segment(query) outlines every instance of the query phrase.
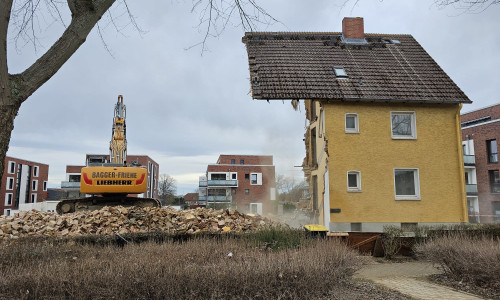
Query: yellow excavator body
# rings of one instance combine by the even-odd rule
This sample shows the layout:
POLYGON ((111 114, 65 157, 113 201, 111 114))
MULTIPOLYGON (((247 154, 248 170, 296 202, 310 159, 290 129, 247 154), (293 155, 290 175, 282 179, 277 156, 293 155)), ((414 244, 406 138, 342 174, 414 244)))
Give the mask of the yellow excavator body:
POLYGON ((123 167, 101 166, 82 167, 81 174, 80 192, 87 194, 139 194, 147 191, 147 170, 143 167, 129 166, 123 167))
POLYGON ((81 169, 80 189, 80 193, 88 195, 84 198, 60 200, 55 210, 60 214, 69 213, 78 211, 99 209, 105 206, 119 205, 128 206, 156 207, 161 205, 158 199, 137 197, 135 195, 147 192, 147 171, 145 167, 141 167, 136 164, 127 165, 126 159, 127 155, 126 124, 125 122, 126 110, 123 100, 123 96, 119 95, 115 107, 112 130, 112 135, 109 148, 110 152, 110 157, 109 162, 95 163, 90 163, 81 169))

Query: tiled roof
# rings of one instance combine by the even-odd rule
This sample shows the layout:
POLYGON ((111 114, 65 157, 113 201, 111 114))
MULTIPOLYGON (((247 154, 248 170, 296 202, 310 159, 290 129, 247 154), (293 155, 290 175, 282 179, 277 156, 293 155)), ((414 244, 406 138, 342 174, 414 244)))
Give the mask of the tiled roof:
POLYGON ((329 99, 363 101, 389 101, 447 103, 471 102, 467 97, 411 35, 365 34, 366 43, 345 42, 341 33, 276 33, 256 32, 244 34, 243 42, 247 45, 252 95, 254 99, 329 99), (333 67, 344 67, 349 78, 336 78, 333 67))

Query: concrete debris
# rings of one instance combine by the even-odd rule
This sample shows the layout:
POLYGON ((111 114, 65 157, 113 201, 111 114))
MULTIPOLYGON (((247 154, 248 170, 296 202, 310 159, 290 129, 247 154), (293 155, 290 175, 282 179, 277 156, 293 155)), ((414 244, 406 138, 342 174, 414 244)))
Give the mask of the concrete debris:
POLYGON ((178 210, 168 207, 145 208, 116 206, 118 207, 105 207, 99 210, 82 212, 60 215, 51 212, 25 211, 17 213, 13 216, 0 216, 0 240, 7 240, 30 236, 43 236, 70 237, 94 234, 102 234, 106 235, 136 232, 164 231, 174 234, 186 233, 191 234, 203 232, 215 233, 230 232, 241 232, 258 229, 267 226, 272 226, 278 224, 258 215, 246 215, 234 210, 218 210, 202 208, 187 210, 178 210))

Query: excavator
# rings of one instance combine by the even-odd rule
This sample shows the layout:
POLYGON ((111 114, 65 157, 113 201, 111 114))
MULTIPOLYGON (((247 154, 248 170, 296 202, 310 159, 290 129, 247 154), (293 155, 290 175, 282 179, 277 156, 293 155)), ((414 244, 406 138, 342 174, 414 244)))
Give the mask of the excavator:
POLYGON ((147 191, 147 169, 135 163, 127 165, 127 151, 126 128, 125 117, 126 119, 126 108, 123 102, 123 96, 119 95, 115 106, 112 131, 112 136, 109 147, 110 153, 110 157, 109 162, 93 162, 87 161, 87 165, 81 169, 80 186, 80 193, 88 195, 83 198, 61 200, 56 207, 57 213, 63 214, 81 211, 97 210, 105 206, 115 206, 119 205, 124 206, 157 207, 161 206, 160 200, 152 198, 144 198, 129 196, 143 193, 147 191))

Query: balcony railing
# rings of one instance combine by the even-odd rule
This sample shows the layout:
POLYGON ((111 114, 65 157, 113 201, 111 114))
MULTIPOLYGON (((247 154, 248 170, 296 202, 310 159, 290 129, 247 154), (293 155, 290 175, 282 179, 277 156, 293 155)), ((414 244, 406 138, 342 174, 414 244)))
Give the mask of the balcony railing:
POLYGON ((229 187, 238 187, 238 180, 208 180, 208 186, 229 187))
POLYGON ((473 155, 465 155, 463 156, 464 162, 464 164, 467 165, 475 165, 475 156, 473 155))
POLYGON ((207 187, 207 181, 199 181, 199 187, 207 187))
POLYGON ((477 190, 477 184, 466 184, 466 193, 469 195, 477 195, 478 191, 477 190))
POLYGON ((80 188, 80 182, 74 182, 62 181, 61 184, 61 188, 80 188))
POLYGON ((232 200, 232 196, 198 196, 198 201, 207 201, 208 203, 215 202, 231 202, 232 200))

